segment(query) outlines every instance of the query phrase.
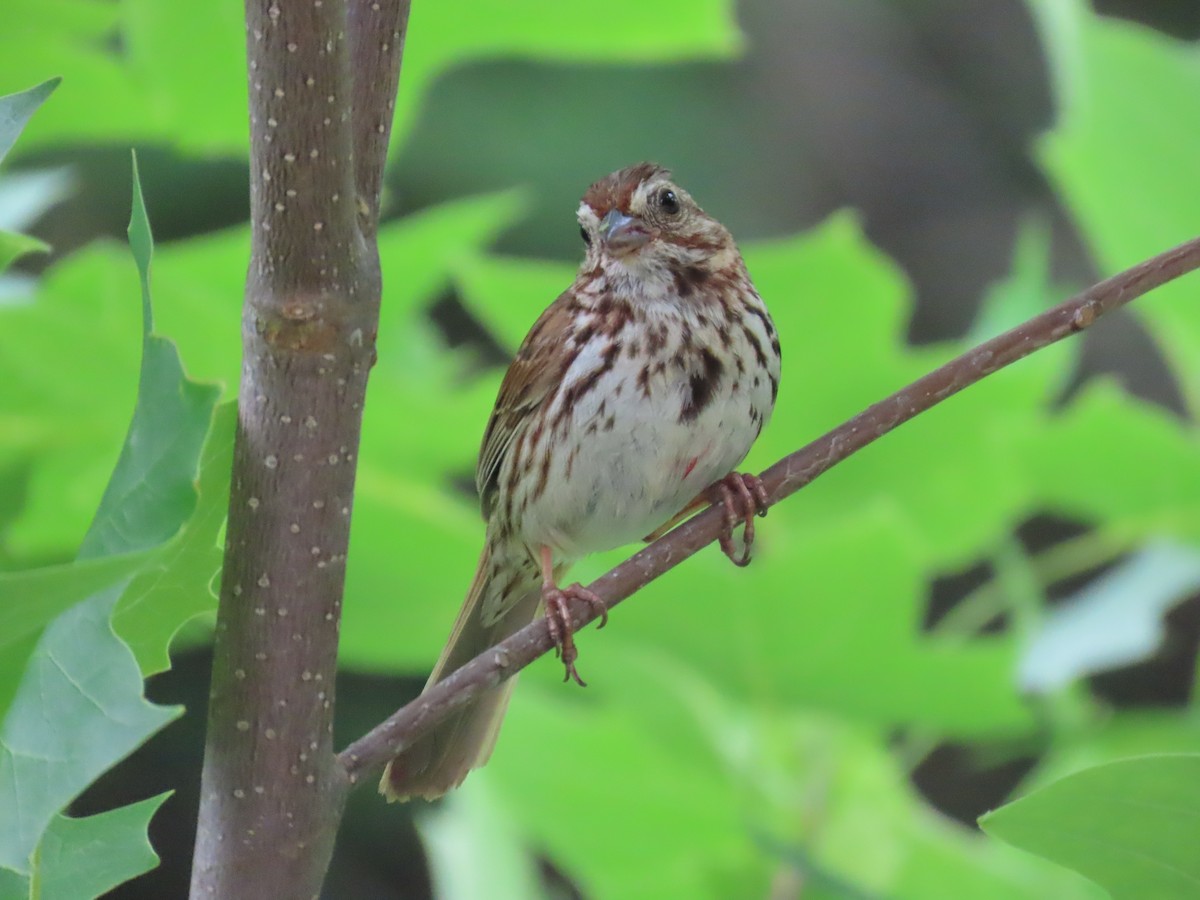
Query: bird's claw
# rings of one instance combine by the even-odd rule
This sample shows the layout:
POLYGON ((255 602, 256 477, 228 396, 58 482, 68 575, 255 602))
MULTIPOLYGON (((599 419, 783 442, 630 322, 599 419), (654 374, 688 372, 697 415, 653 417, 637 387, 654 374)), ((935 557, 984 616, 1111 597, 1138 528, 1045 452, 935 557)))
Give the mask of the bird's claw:
POLYGON ((755 537, 754 516, 765 517, 770 500, 760 478, 751 474, 734 472, 709 488, 713 505, 720 505, 724 512, 724 527, 719 539, 719 545, 723 553, 737 566, 743 567, 749 564, 751 557, 751 550, 755 537), (740 555, 736 551, 733 539, 733 530, 740 523, 744 524, 743 547, 740 555), (739 504, 735 504, 735 493, 740 503, 740 509, 744 511, 739 516, 739 504))
POLYGON ((574 630, 569 607, 569 600, 581 601, 598 610, 600 620, 598 628, 604 627, 608 619, 607 606, 599 596, 578 584, 573 584, 564 589, 550 584, 543 588, 543 599, 549 632, 556 646, 556 655, 562 660, 565 670, 564 681, 574 680, 578 685, 586 687, 574 664, 579 655, 573 638, 574 630))

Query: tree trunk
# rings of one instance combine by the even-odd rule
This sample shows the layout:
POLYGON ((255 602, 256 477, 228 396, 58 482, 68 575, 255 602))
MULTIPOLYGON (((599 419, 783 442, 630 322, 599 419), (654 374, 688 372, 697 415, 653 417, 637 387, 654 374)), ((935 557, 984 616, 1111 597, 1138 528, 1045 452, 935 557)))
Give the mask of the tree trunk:
POLYGON ((376 233, 380 186, 408 10, 407 2, 326 1, 314 3, 249 0, 246 6, 250 89, 252 249, 243 314, 243 364, 228 527, 217 627, 199 820, 192 879, 192 897, 316 897, 328 866, 349 782, 333 753, 332 730, 337 646, 363 402, 374 353, 381 289, 376 233))

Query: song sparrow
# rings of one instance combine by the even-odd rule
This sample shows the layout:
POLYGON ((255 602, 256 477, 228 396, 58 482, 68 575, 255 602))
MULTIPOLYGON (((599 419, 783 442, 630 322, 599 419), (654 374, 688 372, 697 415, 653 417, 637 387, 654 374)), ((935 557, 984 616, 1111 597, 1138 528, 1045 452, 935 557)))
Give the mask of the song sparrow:
MULTIPOLYGON (((577 213, 587 253, 574 282, 535 322, 505 377, 484 436, 476 476, 488 532, 477 572, 448 642, 430 678, 430 685, 533 620, 543 605, 569 677, 578 680, 567 598, 598 604, 600 599, 577 584, 562 590, 557 585, 569 564, 582 556, 638 540, 708 499, 725 504, 728 533, 738 521, 732 492, 744 500, 747 548, 753 538, 752 513, 765 511, 766 498, 756 478, 733 473, 771 415, 779 383, 780 349, 774 326, 728 230, 709 216, 658 166, 644 162, 609 175, 588 188, 577 213)), ((441 796, 489 757, 515 680, 511 679, 445 721, 390 762, 379 787, 389 799, 441 796)), ((735 563, 732 541, 727 532, 721 545, 735 563)))

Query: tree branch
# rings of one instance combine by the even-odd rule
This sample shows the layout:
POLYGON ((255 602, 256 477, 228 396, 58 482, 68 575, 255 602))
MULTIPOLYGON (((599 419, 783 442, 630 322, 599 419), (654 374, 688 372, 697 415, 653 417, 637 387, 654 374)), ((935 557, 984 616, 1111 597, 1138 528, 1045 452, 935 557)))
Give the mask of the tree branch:
MULTIPOLYGON (((760 477, 773 504, 791 495, 868 444, 944 400, 1006 366, 1068 336, 1090 327, 1099 317, 1200 266, 1199 237, 1125 271, 965 353, 881 401, 767 469, 760 477)), ((371 774, 457 708, 514 674, 554 647, 545 620, 539 619, 452 673, 337 755, 352 783, 371 774)), ((592 583, 589 587, 612 607, 716 539, 722 530, 723 513, 710 507, 592 583)), ((589 604, 575 602, 572 607, 572 619, 578 628, 597 618, 589 604)))
POLYGON ((364 219, 364 235, 373 236, 378 222, 384 166, 393 118, 397 85, 412 0, 354 0, 349 7, 349 36, 353 75, 354 152, 357 189, 360 205, 359 210, 364 219))
POLYGON ((191 886, 191 897, 316 897, 328 867, 348 785, 332 749, 335 668, 351 510, 367 374, 374 360, 381 285, 375 230, 381 180, 407 10, 403 0, 349 0, 311 3, 246 0, 251 136, 251 256, 243 314, 243 364, 225 556, 219 605, 198 827, 191 886))

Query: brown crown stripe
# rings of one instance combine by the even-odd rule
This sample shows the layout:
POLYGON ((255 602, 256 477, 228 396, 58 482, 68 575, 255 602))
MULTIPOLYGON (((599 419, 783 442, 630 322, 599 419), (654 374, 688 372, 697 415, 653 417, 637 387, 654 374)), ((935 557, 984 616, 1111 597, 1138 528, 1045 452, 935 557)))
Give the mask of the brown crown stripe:
POLYGON ((614 208, 626 214, 630 212, 630 203, 632 196, 639 184, 655 176, 670 177, 670 171, 654 163, 644 162, 618 171, 594 183, 583 196, 583 202, 590 206, 597 216, 602 218, 614 208))

